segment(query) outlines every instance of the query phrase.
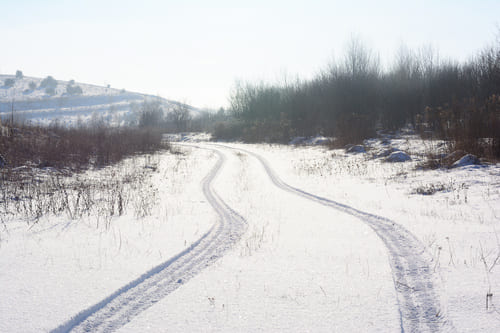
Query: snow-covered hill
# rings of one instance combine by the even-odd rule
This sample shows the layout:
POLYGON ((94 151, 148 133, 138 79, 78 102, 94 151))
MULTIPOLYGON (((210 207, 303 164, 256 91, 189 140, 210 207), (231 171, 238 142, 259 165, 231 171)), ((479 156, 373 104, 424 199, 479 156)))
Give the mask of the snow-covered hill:
MULTIPOLYGON (((0 118, 5 119, 14 115, 15 120, 28 121, 37 124, 47 125, 56 120, 65 125, 74 125, 80 120, 84 122, 91 120, 94 115, 101 116, 112 125, 126 124, 134 120, 134 114, 145 100, 158 100, 167 112, 180 103, 155 96, 131 92, 124 90, 69 81, 56 80, 57 84, 53 91, 42 86, 43 78, 27 77, 17 78, 13 75, 0 75, 0 118), (77 88, 81 88, 81 94, 77 88)), ((193 116, 199 113, 198 109, 188 106, 193 116)))

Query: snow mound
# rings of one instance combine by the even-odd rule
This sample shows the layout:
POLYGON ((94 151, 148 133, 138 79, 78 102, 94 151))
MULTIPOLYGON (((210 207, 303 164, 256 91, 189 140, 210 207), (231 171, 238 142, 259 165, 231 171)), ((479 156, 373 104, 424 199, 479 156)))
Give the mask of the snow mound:
POLYGON ((309 140, 308 141, 309 144, 316 145, 321 145, 328 144, 330 140, 326 137, 322 136, 317 136, 315 137, 314 137, 309 140))
POLYGON ((477 165, 481 164, 479 159, 475 155, 469 154, 467 154, 452 164, 452 166, 453 168, 458 167, 460 167, 472 165, 477 165))
POLYGON ((349 153, 366 153, 364 146, 360 145, 354 145, 352 146, 346 147, 346 152, 349 153))
POLYGON ((190 132, 186 133, 174 133, 164 134, 163 136, 163 140, 171 142, 201 142, 210 141, 211 139, 211 134, 209 133, 199 133, 190 132))
POLYGON ((387 162, 403 162, 410 161, 411 159, 411 157, 406 153, 402 151, 397 151, 390 153, 390 154, 386 159, 387 162))
POLYGON ((378 158, 387 157, 393 153, 395 152, 399 152, 400 150, 396 148, 391 147, 391 148, 382 149, 378 151, 373 155, 375 157, 373 158, 378 158))
POLYGON ((322 136, 316 136, 314 137, 295 137, 288 143, 291 145, 321 145, 328 144, 330 140, 329 138, 322 136))
POLYGON ((307 138, 305 137, 295 137, 288 143, 291 145, 299 145, 304 144, 304 143, 307 138))

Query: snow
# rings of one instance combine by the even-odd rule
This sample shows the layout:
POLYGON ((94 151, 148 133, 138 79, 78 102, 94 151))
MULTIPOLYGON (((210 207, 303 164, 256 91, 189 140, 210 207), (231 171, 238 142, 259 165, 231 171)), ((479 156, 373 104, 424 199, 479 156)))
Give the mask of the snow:
POLYGON ((365 148, 361 145, 352 145, 354 146, 350 146, 346 147, 346 152, 349 153, 366 153, 366 152, 365 148))
MULTIPOLYGON (((95 304, 152 268, 179 253, 205 233, 215 221, 216 215, 209 207, 198 186, 202 178, 212 165, 215 156, 200 150, 196 155, 161 155, 157 171, 152 173, 143 186, 144 191, 152 186, 158 190, 158 203, 151 216, 136 219, 133 209, 121 217, 115 218, 108 223, 95 216, 78 220, 71 220, 66 215, 48 217, 30 225, 20 219, 7 220, 5 228, 0 225, 0 285, 2 289, 0 300, 0 332, 38 332, 53 329, 82 310, 95 304), (200 170, 195 174, 190 173, 192 169, 200 170)), ((130 161, 117 170, 125 174, 127 168, 144 165, 143 160, 130 161)), ((99 172, 90 172, 88 178, 107 178, 99 172)), ((139 199, 142 193, 133 193, 139 199)), ((141 205, 139 200, 131 206, 141 205)), ((151 190, 145 194, 151 196, 151 190)))
POLYGON ((207 133, 197 133, 188 132, 184 133, 173 133, 165 134, 163 135, 163 139, 170 142, 201 142, 208 141, 211 139, 211 135, 207 133))
POLYGON ((227 198, 229 205, 245 216, 249 224, 248 231, 238 246, 221 260, 191 280, 188 288, 179 289, 123 327, 121 332, 135 332, 139 330, 162 331, 169 329, 176 331, 324 331, 399 331, 398 313, 387 256, 381 242, 366 226, 349 216, 338 216, 334 212, 291 194, 284 193, 270 184, 264 170, 246 153, 223 151, 229 160, 225 177, 219 177, 215 187, 222 197, 227 198))
POLYGON ((494 165, 482 168, 466 167, 461 169, 421 170, 418 166, 422 147, 430 143, 414 140, 397 140, 390 142, 403 150, 412 152, 413 161, 405 163, 381 163, 366 156, 345 154, 342 150, 331 151, 321 148, 304 148, 253 146, 252 150, 262 155, 272 164, 283 179, 292 185, 368 212, 389 218, 407 228, 423 243, 432 259, 433 268, 440 275, 444 290, 441 296, 444 301, 449 317, 457 331, 476 331, 481 330, 495 332, 500 328, 500 316, 495 308, 486 310, 485 300, 488 290, 500 290, 500 267, 492 265, 500 250, 498 231, 500 227, 500 165, 494 165), (427 196, 416 194, 416 190, 430 185, 439 186, 442 190, 427 196), (483 255, 491 270, 484 268, 483 255))
POLYGON ((479 165, 480 163, 479 159, 475 156, 471 154, 467 154, 452 164, 452 167, 461 167, 473 165, 479 165))
POLYGON ((296 137, 291 140, 290 140, 289 144, 293 145, 297 145, 302 144, 308 139, 305 137, 296 137))
POLYGON ((400 151, 396 151, 391 153, 390 153, 388 157, 386 159, 387 162, 405 162, 411 160, 411 157, 407 154, 404 152, 400 151))
POLYGON ((317 135, 319 136, 309 137, 296 137, 291 140, 290 140, 289 144, 294 145, 325 145, 329 143, 331 139, 323 136, 317 135))
MULTIPOLYGON (((141 189, 158 192, 152 215, 138 218, 130 211, 105 223, 95 215, 72 221, 64 214, 44 217, 35 224, 18 216, 4 216, 0 222, 0 332, 37 332, 55 329, 85 309, 89 309, 145 273, 187 249, 221 220, 206 194, 206 177, 218 163, 221 168, 211 184, 212 194, 229 215, 229 225, 236 227, 237 216, 244 217, 246 226, 241 237, 220 236, 223 242, 213 241, 216 251, 222 245, 223 255, 213 261, 204 259, 208 265, 191 276, 176 278, 179 286, 147 307, 111 327, 121 332, 204 331, 303 331, 376 332, 424 331, 496 332, 500 330, 500 315, 495 306, 500 289, 500 234, 500 165, 468 166, 450 169, 424 170, 418 167, 430 145, 439 148, 439 142, 427 142, 412 136, 368 140, 364 144, 367 154, 352 154, 319 146, 300 146, 225 144, 206 143, 207 136, 187 134, 167 138, 173 141, 177 152, 130 160, 115 168, 90 171, 80 177, 103 179, 112 173, 125 174, 127 169, 139 166, 149 173, 141 189), (412 159, 403 163, 385 163, 385 150, 405 151, 412 159), (398 267, 397 255, 406 251, 403 243, 386 235, 402 236, 415 246, 415 251, 407 252, 398 267), (425 316, 436 316, 437 326, 422 321, 425 316), (489 291, 494 295, 486 310, 486 295, 489 291), (158 168, 143 168, 153 161, 158 168), (268 162, 267 170, 259 158, 268 162)), ((189 257, 185 267, 199 262, 189 257)), ((119 309, 128 312, 126 304, 118 303, 119 309)))

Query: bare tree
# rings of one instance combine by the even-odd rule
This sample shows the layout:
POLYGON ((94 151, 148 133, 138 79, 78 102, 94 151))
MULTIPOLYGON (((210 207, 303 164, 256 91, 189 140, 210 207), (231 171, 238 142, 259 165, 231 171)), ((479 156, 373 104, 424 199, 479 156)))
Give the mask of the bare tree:
POLYGON ((379 57, 373 54, 373 52, 366 47, 363 43, 359 37, 352 37, 347 45, 347 49, 346 54, 344 60, 344 68, 345 72, 353 77, 363 77, 372 74, 378 75, 380 71, 380 66, 379 57))
POLYGON ((179 132, 186 131, 189 123, 191 119, 191 116, 189 110, 188 105, 184 103, 177 103, 173 108, 167 115, 167 120, 174 125, 176 131, 179 132))
POLYGON ((159 100, 145 100, 142 104, 139 111, 139 116, 138 125, 141 127, 159 127, 163 121, 164 111, 159 100))

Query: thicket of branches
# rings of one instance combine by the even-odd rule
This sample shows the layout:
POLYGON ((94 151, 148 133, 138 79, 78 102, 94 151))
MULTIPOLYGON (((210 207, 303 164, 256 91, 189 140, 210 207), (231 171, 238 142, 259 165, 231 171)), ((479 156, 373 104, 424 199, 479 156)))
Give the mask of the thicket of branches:
POLYGON ((131 108, 135 114, 135 120, 131 123, 141 128, 162 128, 168 132, 184 132, 191 129, 191 124, 192 118, 187 104, 183 103, 173 103, 172 107, 168 110, 165 110, 160 101, 153 99, 149 100, 147 99, 139 105, 132 105, 131 108))
POLYGON ((56 123, 52 126, 46 127, 15 124, 7 124, 8 135, 0 135, 0 151, 9 169, 24 165, 29 165, 40 167, 70 168, 75 170, 87 168, 91 165, 99 167, 115 163, 126 157, 134 154, 152 152, 169 146, 162 142, 162 130, 150 128, 124 127, 108 127, 102 122, 90 124, 86 126, 80 126, 71 128, 60 126, 56 123))
POLYGON ((482 138, 498 138, 500 132, 498 103, 492 102, 500 92, 500 41, 482 51, 475 57, 464 63, 449 60, 441 61, 436 52, 429 48, 412 51, 405 47, 400 48, 391 67, 383 71, 378 56, 355 38, 348 45, 344 58, 311 80, 268 84, 237 83, 230 98, 231 111, 237 120, 230 125, 237 129, 233 131, 225 125, 223 133, 232 133, 247 141, 266 141, 285 142, 294 136, 309 136, 321 134, 337 138, 337 144, 355 143, 373 135, 377 129, 395 130, 409 124, 425 130, 435 130, 436 124, 432 125, 427 122, 430 113, 439 114, 444 108, 456 110, 432 118, 439 119, 448 130, 435 132, 445 138, 450 135, 475 135, 471 140, 482 138), (474 123, 475 131, 466 130, 463 124, 470 121, 474 123), (446 117, 451 113, 455 114, 453 119, 446 117))
MULTIPOLYGON (((175 104, 169 110, 165 110, 160 100, 154 99, 147 99, 139 104, 131 104, 131 116, 124 126, 111 126, 110 117, 103 114, 93 113, 89 123, 84 123, 80 118, 75 126, 64 126, 56 119, 48 126, 37 126, 16 118, 13 112, 10 119, 0 119, 0 167, 13 168, 28 164, 41 167, 54 167, 59 168, 68 167, 74 169, 86 168, 91 165, 98 166, 103 166, 115 163, 133 154, 148 153, 163 149, 168 149, 168 143, 163 141, 163 134, 167 132, 180 132, 191 129, 191 117, 188 104, 182 103, 175 104)), ((73 87, 71 82, 67 87, 73 87)))

